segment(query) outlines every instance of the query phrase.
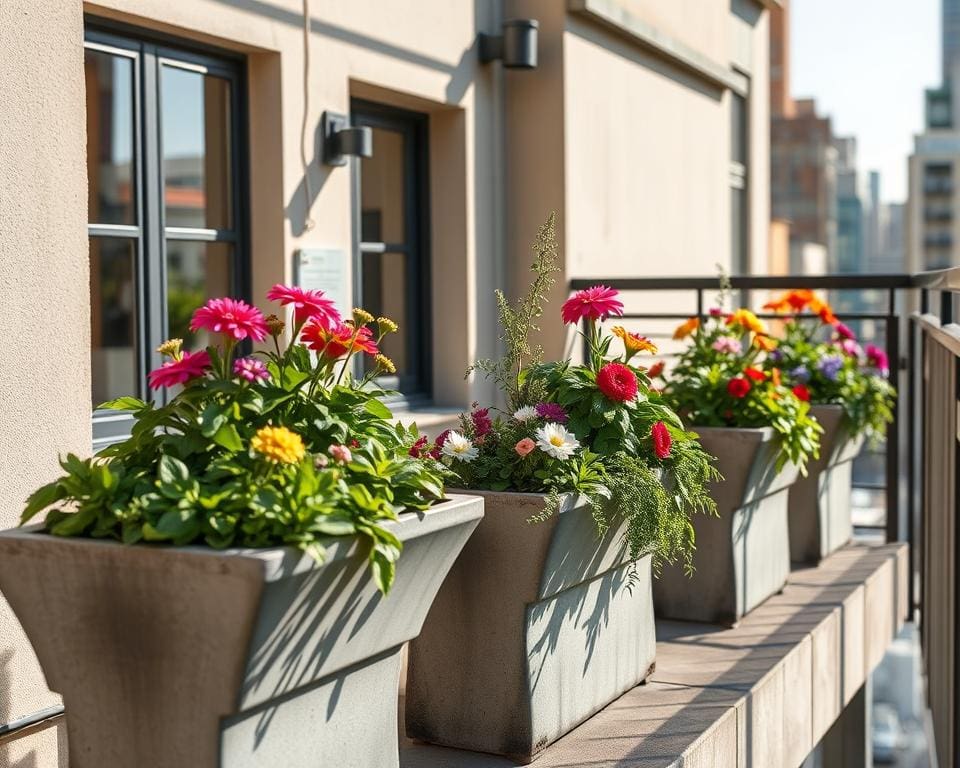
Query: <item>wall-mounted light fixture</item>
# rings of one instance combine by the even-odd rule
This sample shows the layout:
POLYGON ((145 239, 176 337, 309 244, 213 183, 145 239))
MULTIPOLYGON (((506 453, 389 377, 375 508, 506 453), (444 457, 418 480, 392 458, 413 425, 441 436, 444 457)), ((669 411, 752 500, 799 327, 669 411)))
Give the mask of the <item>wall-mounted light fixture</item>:
POLYGON ((334 166, 342 166, 346 165, 350 156, 363 157, 372 157, 373 151, 372 129, 368 127, 351 127, 348 116, 342 114, 325 111, 322 115, 321 123, 322 133, 322 158, 324 164, 334 166))
POLYGON ((502 35, 479 33, 479 57, 481 62, 486 63, 500 59, 505 68, 518 69, 535 69, 537 65, 538 20, 532 19, 512 19, 502 23, 502 35))

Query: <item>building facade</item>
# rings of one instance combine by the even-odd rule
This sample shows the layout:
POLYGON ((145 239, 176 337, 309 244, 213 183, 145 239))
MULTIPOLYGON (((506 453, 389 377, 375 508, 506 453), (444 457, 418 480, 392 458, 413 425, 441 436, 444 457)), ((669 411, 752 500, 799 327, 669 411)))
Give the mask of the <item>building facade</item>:
MULTIPOLYGON (((57 454, 82 454, 125 434, 124 418, 94 412, 94 404, 122 393, 146 394, 145 375, 158 361, 154 349, 164 338, 185 333, 190 310, 208 297, 233 293, 261 303, 272 283, 291 282, 327 290, 345 308, 360 304, 398 318, 404 330, 388 352, 398 363, 399 408, 424 421, 494 395, 486 382, 462 374, 473 359, 498 352, 493 288, 517 295, 528 283, 531 240, 550 211, 558 212, 562 263, 556 300, 572 278, 711 273, 717 263, 737 271, 762 271, 767 261, 769 211, 768 0, 507 0, 327 1, 273 0, 101 0, 79 3, 8 0, 0 5, 0 101, 4 127, 0 140, 0 334, 10 363, 0 375, 0 526, 13 526, 28 492, 57 473, 57 454), (535 19, 539 25, 538 66, 526 72, 480 61, 478 33, 500 34, 504 19, 535 19), (335 166, 325 161, 325 114, 371 130, 373 155, 335 166)), ((42 717, 58 707, 14 618, 0 598, 0 735, 0 764, 47 768, 65 763, 63 721, 42 717)), ((549 355, 563 354, 572 341, 552 317, 541 337, 549 355)))

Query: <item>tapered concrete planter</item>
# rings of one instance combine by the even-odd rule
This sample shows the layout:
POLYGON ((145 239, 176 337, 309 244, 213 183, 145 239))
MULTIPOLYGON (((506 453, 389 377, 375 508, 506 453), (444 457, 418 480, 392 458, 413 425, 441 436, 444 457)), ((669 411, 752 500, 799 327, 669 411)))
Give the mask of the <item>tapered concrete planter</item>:
POLYGON ((405 543, 390 596, 380 596, 369 574, 365 549, 351 539, 331 539, 324 565, 291 548, 216 551, 198 547, 127 546, 107 541, 59 538, 24 530, 0 532, 0 588, 14 609, 38 655, 50 687, 64 696, 71 768, 310 768, 342 766, 378 768, 398 766, 397 705, 401 645, 416 635, 443 578, 483 514, 480 498, 453 497, 422 514, 409 513, 388 527, 405 543))
POLYGON ((787 511, 789 490, 798 475, 797 467, 788 463, 779 474, 775 466, 779 445, 771 428, 742 429, 694 427, 706 452, 718 458, 717 467, 725 479, 712 484, 711 494, 717 503, 719 517, 695 514, 693 521, 696 536, 695 573, 689 578, 680 566, 665 566, 660 578, 654 582, 654 599, 657 616, 732 625, 753 608, 783 588, 790 570, 787 511))
POLYGON ((843 408, 838 405, 816 405, 810 409, 824 430, 821 440, 821 459, 808 463, 808 476, 797 480, 789 493, 789 519, 791 560, 798 563, 817 564, 823 558, 846 544, 852 536, 851 495, 853 461, 859 454, 863 444, 863 437, 851 437, 843 425, 843 408))
POLYGON ((405 707, 408 736, 442 745, 509 756, 527 763, 552 742, 651 674, 656 651, 648 556, 639 559, 631 586, 629 556, 623 541, 623 527, 611 530, 600 540, 587 503, 566 496, 560 512, 541 524, 526 521, 543 509, 544 496, 534 494, 479 492, 485 499, 485 517, 447 577, 417 639, 410 644, 405 707))

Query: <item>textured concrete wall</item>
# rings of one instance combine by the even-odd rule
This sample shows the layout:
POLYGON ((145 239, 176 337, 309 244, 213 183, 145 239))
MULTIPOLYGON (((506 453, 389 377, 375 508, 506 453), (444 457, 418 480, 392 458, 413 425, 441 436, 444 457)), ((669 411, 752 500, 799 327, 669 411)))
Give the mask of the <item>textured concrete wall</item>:
MULTIPOLYGON (((82 11, 79 3, 6 0, 0 4, 0 287, 0 341, 4 361, 0 369, 0 529, 15 525, 27 494, 57 473, 57 453, 90 451, 90 411, 88 274, 86 228, 86 188, 84 88, 82 78, 82 11)), ((48 690, 33 654, 5 601, 0 596, 0 724, 20 718, 59 702, 48 690)), ((21 768, 45 768, 57 765, 59 748, 54 729, 49 728, 0 745, 0 765, 21 768)))

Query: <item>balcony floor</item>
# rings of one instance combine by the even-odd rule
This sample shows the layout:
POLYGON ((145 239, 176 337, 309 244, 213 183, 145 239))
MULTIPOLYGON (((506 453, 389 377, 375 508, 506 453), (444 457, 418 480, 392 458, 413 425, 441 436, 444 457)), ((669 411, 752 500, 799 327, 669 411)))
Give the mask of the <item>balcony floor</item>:
MULTIPOLYGON (((907 545, 866 546, 855 544, 838 551, 815 568, 794 570, 784 591, 768 600, 731 629, 692 623, 657 621, 657 669, 648 684, 634 688, 548 748, 534 764, 539 768, 640 768, 753 766, 762 767, 799 765, 827 731, 882 658, 907 613, 907 545)), ((504 758, 430 746, 401 738, 400 768, 510 768, 519 764, 504 758)))

